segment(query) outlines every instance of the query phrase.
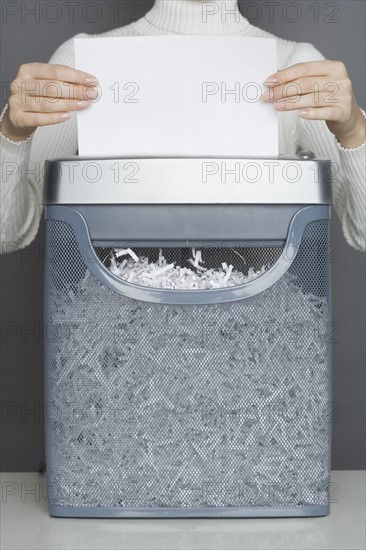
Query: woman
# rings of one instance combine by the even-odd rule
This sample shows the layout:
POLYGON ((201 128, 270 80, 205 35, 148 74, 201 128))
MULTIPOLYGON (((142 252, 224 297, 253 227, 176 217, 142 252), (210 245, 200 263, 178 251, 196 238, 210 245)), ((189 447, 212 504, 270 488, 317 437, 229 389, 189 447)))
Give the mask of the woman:
MULTIPOLYGON (((117 36, 203 34, 266 37, 276 38, 278 46, 278 73, 268 76, 269 90, 262 99, 273 102, 273 107, 280 111, 280 154, 294 155, 299 147, 314 151, 317 157, 329 158, 338 165, 339 171, 333 184, 335 208, 340 219, 345 237, 349 244, 360 250, 365 250, 365 142, 365 113, 357 104, 346 69, 341 61, 327 61, 311 44, 293 42, 281 39, 250 24, 240 13, 236 1, 232 0, 157 0, 150 12, 135 23, 104 33, 99 36, 117 36), (332 89, 326 87, 330 83, 335 86, 337 103, 329 103, 328 98, 332 89), (301 96, 296 103, 282 94, 287 89, 301 96), (312 85, 319 82, 319 94, 315 94, 312 85), (281 86, 295 81, 300 94, 294 86, 281 86)), ((77 131, 75 110, 89 108, 90 102, 82 98, 83 86, 90 85, 89 100, 96 97, 91 85, 96 77, 74 69, 73 38, 59 47, 47 64, 33 63, 22 65, 14 81, 10 98, 2 114, 1 127, 2 160, 6 163, 6 177, 2 177, 1 230, 2 251, 28 245, 36 237, 42 212, 42 167, 46 159, 74 155, 77 151, 77 131), (47 96, 52 98, 52 87, 46 84, 56 81, 63 91, 63 98, 53 103, 41 91, 47 89, 47 96), (70 102, 70 92, 80 101, 70 102)), ((77 37, 89 36, 81 32, 77 37)))

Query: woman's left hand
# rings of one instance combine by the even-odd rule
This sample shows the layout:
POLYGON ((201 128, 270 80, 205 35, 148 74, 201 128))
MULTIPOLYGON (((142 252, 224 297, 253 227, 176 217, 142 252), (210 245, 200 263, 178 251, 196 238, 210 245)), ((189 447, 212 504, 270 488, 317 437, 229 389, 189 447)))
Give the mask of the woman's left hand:
POLYGON ((268 77, 264 84, 270 88, 262 95, 262 101, 270 101, 278 111, 282 112, 286 111, 299 110, 299 116, 305 119, 314 120, 324 120, 330 130, 344 147, 357 147, 365 141, 366 128, 365 119, 358 106, 353 90, 352 84, 345 66, 342 62, 336 61, 322 60, 324 61, 305 62, 299 63, 280 71, 268 77))

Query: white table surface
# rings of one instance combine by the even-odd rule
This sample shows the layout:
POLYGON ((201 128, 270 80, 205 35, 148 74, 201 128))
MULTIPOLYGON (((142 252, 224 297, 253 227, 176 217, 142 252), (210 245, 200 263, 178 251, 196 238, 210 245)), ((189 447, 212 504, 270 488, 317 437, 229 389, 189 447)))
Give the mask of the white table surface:
POLYGON ((47 501, 41 494, 46 485, 46 476, 35 473, 1 473, 2 496, 1 501, 1 549, 50 549, 108 549, 173 550, 177 549, 202 550, 223 549, 227 550, 246 549, 277 549, 286 550, 315 549, 364 550, 366 546, 365 529, 365 471, 332 471, 332 497, 331 512, 330 516, 317 518, 221 519, 89 519, 53 518, 48 516, 47 501))

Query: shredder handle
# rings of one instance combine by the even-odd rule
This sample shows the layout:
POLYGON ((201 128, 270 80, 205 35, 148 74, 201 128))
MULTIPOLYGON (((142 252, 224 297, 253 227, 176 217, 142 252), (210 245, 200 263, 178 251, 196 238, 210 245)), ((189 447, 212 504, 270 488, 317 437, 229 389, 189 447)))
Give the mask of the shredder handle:
POLYGON ((53 206, 47 210, 46 219, 65 222, 72 227, 81 257, 85 265, 101 284, 118 293, 133 299, 155 303, 188 305, 201 304, 213 304, 236 301, 257 295, 275 284, 288 270, 292 264, 298 251, 305 228, 310 222, 323 219, 330 219, 330 205, 312 205, 301 209, 293 216, 289 228, 286 243, 281 256, 278 260, 269 270, 252 281, 240 285, 220 289, 198 290, 177 290, 154 288, 133 284, 113 274, 98 258, 91 241, 87 224, 83 216, 79 212, 68 207, 53 206))

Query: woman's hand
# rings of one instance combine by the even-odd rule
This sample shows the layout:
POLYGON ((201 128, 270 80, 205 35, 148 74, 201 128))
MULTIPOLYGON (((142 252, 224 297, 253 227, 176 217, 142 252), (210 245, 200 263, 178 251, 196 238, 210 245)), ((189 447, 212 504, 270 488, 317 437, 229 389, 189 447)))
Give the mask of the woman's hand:
POLYGON ((342 62, 336 61, 322 60, 324 61, 305 62, 299 63, 280 71, 268 77, 264 84, 270 88, 262 95, 262 100, 272 102, 278 111, 286 111, 299 110, 299 116, 305 119, 314 120, 324 120, 331 132, 335 135, 342 146, 352 148, 360 145, 366 140, 366 121, 357 104, 350 79, 345 66, 342 62))
POLYGON ((38 127, 61 123, 70 118, 71 112, 89 107, 91 101, 97 98, 98 92, 95 86, 98 82, 94 76, 67 66, 63 65, 36 63, 22 64, 10 86, 10 94, 8 102, 8 107, 1 123, 1 132, 4 136, 16 141, 27 139, 38 127))

